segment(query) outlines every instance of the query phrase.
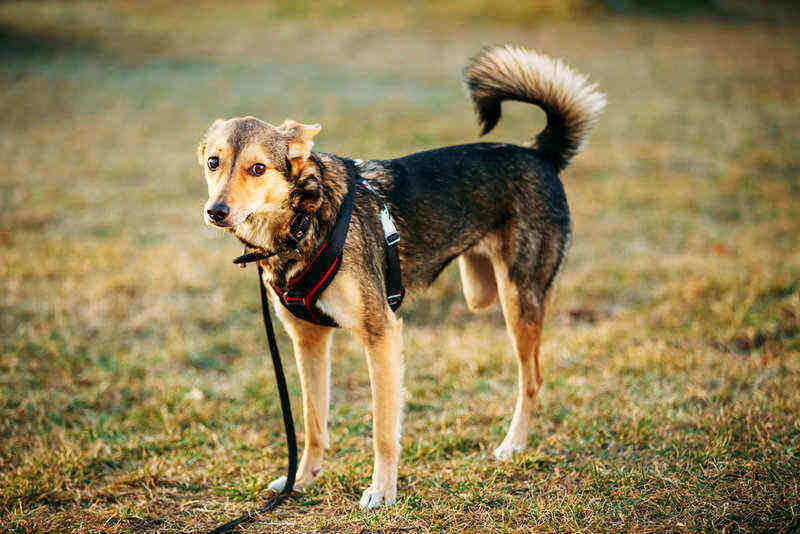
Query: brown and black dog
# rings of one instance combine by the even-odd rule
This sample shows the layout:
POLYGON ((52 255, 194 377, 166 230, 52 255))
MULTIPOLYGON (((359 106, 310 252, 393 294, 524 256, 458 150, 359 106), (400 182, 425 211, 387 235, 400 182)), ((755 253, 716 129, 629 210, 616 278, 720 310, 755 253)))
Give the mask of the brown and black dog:
MULTIPOLYGON (((541 384, 538 353, 546 301, 570 243, 570 216, 559 173, 582 146, 605 104, 604 96, 582 76, 559 61, 523 48, 504 46, 485 49, 464 68, 464 78, 485 135, 499 120, 504 99, 533 103, 546 111, 547 127, 530 142, 520 146, 501 143, 477 143, 441 148, 390 160, 356 161, 359 175, 376 189, 398 224, 403 281, 412 294, 428 286, 453 259, 458 258, 465 298, 471 309, 485 308, 498 296, 518 362, 519 387, 513 417, 507 435, 493 453, 503 459, 524 448, 536 396, 541 384)), ((363 509, 395 502, 403 395, 402 322, 386 303, 386 244, 379 219, 379 204, 374 194, 352 184, 347 172, 353 160, 311 150, 321 125, 307 125, 288 120, 278 127, 251 117, 216 121, 205 134, 198 149, 199 162, 204 168, 210 196, 204 211, 206 224, 233 232, 250 250, 285 251, 261 262, 266 283, 282 286, 308 264, 335 222, 348 187, 356 187, 354 205, 338 274, 320 297, 317 307, 364 343, 373 397, 374 468, 372 482, 360 498, 363 509), (290 225, 300 213, 311 217, 310 227, 301 240, 288 249, 290 225)), ((296 485, 301 488, 312 483, 321 470, 328 437, 330 350, 333 328, 311 324, 290 314, 272 293, 273 306, 292 339, 303 392, 305 443, 296 485)), ((281 490, 285 480, 279 478, 270 487, 281 490)))

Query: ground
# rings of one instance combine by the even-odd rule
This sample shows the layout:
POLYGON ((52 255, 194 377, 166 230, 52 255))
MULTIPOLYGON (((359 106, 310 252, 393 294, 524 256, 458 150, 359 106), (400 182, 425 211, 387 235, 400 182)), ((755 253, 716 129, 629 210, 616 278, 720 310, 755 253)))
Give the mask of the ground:
MULTIPOLYGON (((205 185, 195 159, 195 144, 214 118, 251 114, 277 124, 287 118, 323 124, 316 149, 368 159, 476 140, 477 127, 459 82, 459 68, 484 44, 511 42, 541 49, 588 73, 608 95, 609 105, 588 147, 562 175, 574 218, 574 242, 546 323, 542 356, 544 381, 527 451, 508 463, 490 457, 510 422, 517 373, 500 312, 468 313, 455 269, 449 268, 427 293, 404 305, 407 400, 397 505, 366 514, 356 506, 372 466, 368 377, 361 348, 345 333, 334 336, 330 457, 317 486, 242 530, 340 532, 787 532, 800 529, 800 114, 800 33, 797 26, 726 18, 672 18, 533 8, 500 0, 448 9, 425 3, 233 4, 38 2, 0 4, 0 307, 0 525, 13 532, 202 531, 265 501, 267 484, 285 469, 284 437, 259 314, 255 272, 230 265, 240 249, 231 237, 202 226, 205 185)), ((520 143, 543 127, 543 115, 529 106, 511 105, 492 138, 520 143)), ((300 418, 299 386, 287 338, 279 333, 296 414, 300 418)))

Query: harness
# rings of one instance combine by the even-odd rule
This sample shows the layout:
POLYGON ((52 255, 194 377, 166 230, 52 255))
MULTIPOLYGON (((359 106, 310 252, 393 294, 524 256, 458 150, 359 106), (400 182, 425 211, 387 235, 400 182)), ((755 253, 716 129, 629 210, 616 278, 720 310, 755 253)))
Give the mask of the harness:
MULTIPOLYGON (((336 321, 318 307, 317 302, 340 268, 344 246, 354 206, 355 188, 360 184, 375 197, 379 205, 379 215, 386 246, 387 269, 386 282, 387 303, 394 312, 401 304, 405 294, 399 257, 398 246, 400 237, 393 219, 385 203, 374 188, 360 176, 353 160, 344 160, 348 176, 348 191, 344 198, 335 224, 309 263, 303 270, 288 281, 285 286, 271 285, 283 306, 296 317, 320 326, 339 327, 336 321)), ((296 232, 292 226, 292 237, 299 242, 308 228, 308 216, 303 216, 296 232)), ((250 253, 239 257, 234 262, 243 264, 263 256, 259 253, 250 253)), ((320 169, 324 174, 324 166, 320 165, 320 169)))

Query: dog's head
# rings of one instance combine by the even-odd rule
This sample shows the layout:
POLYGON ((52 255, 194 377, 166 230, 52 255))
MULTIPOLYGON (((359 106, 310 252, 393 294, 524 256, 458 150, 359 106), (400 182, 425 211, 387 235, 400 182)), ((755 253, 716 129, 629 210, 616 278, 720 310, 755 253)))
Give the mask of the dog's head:
POLYGON ((320 124, 308 125, 289 120, 277 127, 252 117, 215 121, 203 137, 197 149, 199 164, 203 166, 208 188, 209 198, 204 207, 204 220, 208 225, 220 228, 235 228, 253 214, 274 212, 284 208, 295 179, 302 174, 311 154, 312 140, 321 130, 320 124))

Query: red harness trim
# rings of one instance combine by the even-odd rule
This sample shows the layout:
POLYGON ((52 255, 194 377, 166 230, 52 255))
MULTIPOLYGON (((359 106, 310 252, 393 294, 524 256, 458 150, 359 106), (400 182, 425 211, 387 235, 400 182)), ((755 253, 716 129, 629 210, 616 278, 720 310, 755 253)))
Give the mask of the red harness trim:
POLYGON ((324 275, 322 279, 318 282, 306 296, 304 300, 305 304, 310 308, 309 301, 314 295, 322 284, 327 280, 339 262, 340 257, 337 257, 334 262, 327 271, 324 275))
POLYGON ((293 285, 298 281, 309 271, 320 255, 327 246, 329 241, 325 241, 308 265, 298 274, 293 277, 292 279, 287 282, 287 287, 291 287, 293 285))

